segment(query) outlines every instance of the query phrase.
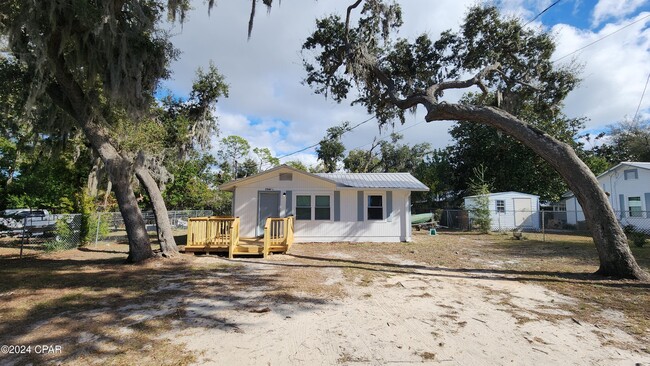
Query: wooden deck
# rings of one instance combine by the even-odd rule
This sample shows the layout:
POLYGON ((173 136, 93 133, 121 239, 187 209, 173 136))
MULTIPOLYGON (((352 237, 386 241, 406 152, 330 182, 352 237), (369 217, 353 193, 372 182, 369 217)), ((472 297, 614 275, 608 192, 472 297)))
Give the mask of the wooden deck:
POLYGON ((237 255, 261 255, 266 258, 269 253, 286 253, 289 249, 293 242, 293 232, 294 224, 293 217, 285 218, 267 218, 265 225, 263 238, 240 238, 239 233, 240 218, 236 217, 218 217, 189 218, 187 241, 185 252, 204 253, 208 254, 215 253, 228 253, 229 259, 237 255))

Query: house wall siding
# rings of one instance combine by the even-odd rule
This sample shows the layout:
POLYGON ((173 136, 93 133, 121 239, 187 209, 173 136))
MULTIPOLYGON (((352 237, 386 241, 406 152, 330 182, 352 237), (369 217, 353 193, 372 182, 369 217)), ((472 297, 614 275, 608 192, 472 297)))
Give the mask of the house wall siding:
MULTIPOLYGON (((609 202, 618 217, 624 225, 628 224, 629 197, 640 197, 641 201, 641 206, 644 211, 642 218, 634 218, 634 223, 639 224, 643 218, 648 222, 643 225, 650 223, 650 214, 647 209, 649 206, 648 200, 650 193, 650 170, 623 165, 597 179, 605 192, 609 193, 609 202), (624 170, 637 169, 638 175, 638 179, 625 179, 624 170)), ((566 200, 566 208, 568 212, 567 219, 567 223, 574 225, 578 222, 585 221, 584 212, 574 196, 566 200)))
POLYGON ((337 189, 335 184, 295 173, 292 181, 280 181, 277 173, 272 176, 236 187, 236 199, 233 203, 234 209, 233 214, 240 217, 240 237, 252 237, 256 235, 257 217, 258 212, 257 199, 259 191, 278 191, 291 197, 281 196, 280 215, 295 214, 294 207, 297 195, 305 194, 314 195, 319 194, 331 196, 331 217, 330 221, 320 220, 295 220, 294 232, 295 242, 325 242, 346 241, 391 242, 407 241, 411 239, 410 230, 410 192, 402 190, 390 190, 364 189, 337 189), (367 194, 382 194, 385 200, 390 198, 390 203, 383 201, 384 220, 370 221, 366 219, 367 194), (362 197, 361 201, 362 207, 358 207, 360 193, 362 197), (338 215, 335 209, 335 201, 339 206, 338 215), (391 216, 386 218, 386 212, 391 209, 391 216), (359 213, 363 213, 363 220, 359 221, 359 213), (339 217, 340 221, 334 219, 339 217))

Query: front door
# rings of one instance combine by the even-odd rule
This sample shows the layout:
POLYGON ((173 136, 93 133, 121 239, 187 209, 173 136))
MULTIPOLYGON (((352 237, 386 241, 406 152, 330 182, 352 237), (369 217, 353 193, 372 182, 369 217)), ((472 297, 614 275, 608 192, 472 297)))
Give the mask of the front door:
POLYGON ((259 236, 264 235, 264 227, 267 217, 279 217, 280 203, 280 192, 274 191, 262 191, 258 193, 258 220, 257 224, 256 235, 259 236))

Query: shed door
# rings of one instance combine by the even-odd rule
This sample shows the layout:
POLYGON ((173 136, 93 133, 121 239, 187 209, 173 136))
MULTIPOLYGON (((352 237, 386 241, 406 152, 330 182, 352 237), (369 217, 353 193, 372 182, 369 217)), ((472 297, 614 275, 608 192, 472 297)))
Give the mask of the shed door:
POLYGON ((258 220, 256 232, 256 235, 259 236, 264 234, 264 228, 265 222, 268 217, 279 217, 280 203, 280 192, 258 192, 258 220))
POLYGON ((532 200, 529 198, 514 198, 513 201, 515 214, 515 227, 532 227, 532 200))

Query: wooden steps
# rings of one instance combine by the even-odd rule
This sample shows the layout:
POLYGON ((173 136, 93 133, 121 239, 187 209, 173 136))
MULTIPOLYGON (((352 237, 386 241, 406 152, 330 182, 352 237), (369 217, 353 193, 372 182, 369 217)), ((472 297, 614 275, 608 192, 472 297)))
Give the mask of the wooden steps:
POLYGON ((239 238, 239 218, 225 217, 205 217, 203 218, 191 218, 188 224, 187 244, 185 248, 185 252, 204 253, 228 253, 229 259, 237 255, 262 255, 266 258, 269 253, 286 253, 293 242, 293 217, 285 218, 268 218, 265 225, 263 238, 239 238))

